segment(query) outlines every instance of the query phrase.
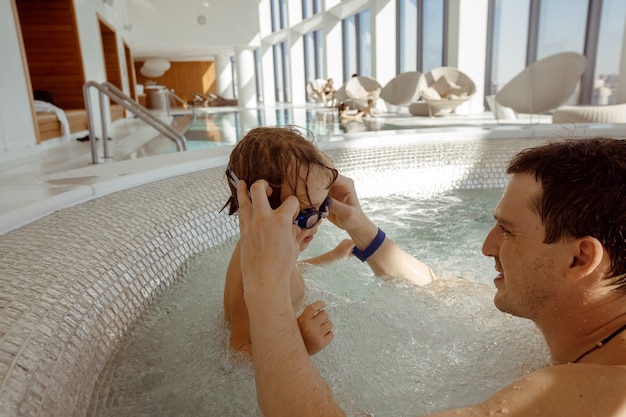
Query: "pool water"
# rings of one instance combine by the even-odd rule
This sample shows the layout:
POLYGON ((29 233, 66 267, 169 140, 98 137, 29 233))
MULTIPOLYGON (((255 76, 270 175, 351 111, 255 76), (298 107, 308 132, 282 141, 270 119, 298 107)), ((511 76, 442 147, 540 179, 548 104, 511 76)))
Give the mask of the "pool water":
MULTIPOLYGON (((324 140, 331 136, 349 133, 388 130, 414 129, 416 125, 405 123, 406 115, 387 113, 382 113, 371 119, 345 121, 341 121, 335 108, 310 107, 302 108, 289 107, 273 109, 239 109, 230 111, 226 110, 207 113, 197 110, 196 118, 190 120, 184 132, 189 150, 228 145, 232 145, 242 138, 248 130, 260 126, 280 126, 295 125, 307 130, 309 134, 320 140, 324 140)), ((171 143, 167 153, 176 152, 176 147, 171 143)), ((192 119, 187 114, 175 119, 192 119)))
MULTIPOLYGON (((366 265, 351 257, 328 266, 303 268, 307 285, 306 304, 318 299, 325 300, 335 326, 335 340, 313 359, 343 407, 353 416, 363 409, 377 416, 418 415, 482 401, 500 387, 528 372, 548 363, 549 357, 542 337, 531 322, 500 313, 493 305, 493 261, 479 254, 482 240, 493 224, 491 213, 502 190, 456 191, 422 200, 399 196, 364 199, 363 206, 379 226, 406 250, 431 265, 441 278, 427 287, 416 287, 400 279, 383 279, 375 277, 366 265)), ((222 300, 225 271, 236 239, 192 260, 186 273, 147 310, 113 356, 101 374, 93 392, 88 416, 258 416, 252 366, 228 350, 228 335, 222 313, 222 300)), ((347 236, 327 222, 322 225, 311 245, 302 255, 303 260, 329 250, 347 236)))

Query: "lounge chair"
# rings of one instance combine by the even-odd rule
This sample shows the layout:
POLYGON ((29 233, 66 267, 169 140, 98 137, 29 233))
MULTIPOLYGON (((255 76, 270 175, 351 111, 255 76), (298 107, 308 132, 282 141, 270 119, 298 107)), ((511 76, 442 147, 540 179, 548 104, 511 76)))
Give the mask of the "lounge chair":
POLYGON ((375 79, 363 76, 354 76, 345 83, 336 91, 335 96, 338 103, 343 102, 347 104, 352 108, 362 108, 368 106, 368 100, 371 99, 376 103, 380 96, 382 87, 375 79))
POLYGON ((390 110, 395 109, 395 107, 407 107, 412 103, 418 101, 420 97, 419 84, 419 80, 423 73, 416 71, 400 73, 388 82, 381 91, 380 98, 384 100, 390 110))
POLYGON ((562 106, 572 95, 580 79, 586 68, 586 59, 584 55, 573 52, 562 52, 544 58, 528 66, 502 87, 495 96, 496 102, 503 106, 508 107, 519 113, 531 114, 542 114, 562 106))
POLYGON ((556 124, 577 123, 626 123, 626 103, 620 104, 606 105, 572 106, 561 106, 555 110, 551 121, 556 124))
POLYGON ((422 116, 426 107, 430 116, 442 116, 450 113, 455 110, 458 106, 469 100, 475 94, 476 90, 475 83, 464 73, 456 68, 448 67, 438 67, 421 76, 418 82, 418 86, 423 102, 414 102, 408 107, 411 114, 422 116))
POLYGON ((335 91, 332 85, 332 77, 327 80, 321 79, 316 79, 308 82, 306 86, 307 97, 309 102, 314 102, 321 103, 328 107, 333 107, 335 104, 335 91), (324 94, 323 89, 330 83, 329 93, 324 94))
POLYGON ((238 106, 238 99, 229 99, 225 98, 213 93, 210 93, 206 96, 200 93, 192 93, 193 100, 187 103, 193 106, 207 107, 224 106, 238 106))

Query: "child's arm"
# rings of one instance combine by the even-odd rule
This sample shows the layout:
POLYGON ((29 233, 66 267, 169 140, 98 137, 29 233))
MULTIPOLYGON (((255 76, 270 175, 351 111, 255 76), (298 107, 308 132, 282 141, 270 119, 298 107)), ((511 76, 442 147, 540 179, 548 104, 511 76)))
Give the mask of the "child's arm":
POLYGON ((354 247, 354 242, 350 239, 344 239, 332 250, 316 257, 301 261, 312 265, 324 265, 333 262, 337 260, 351 255, 352 248, 354 247))
POLYGON ((224 293, 224 305, 225 315, 230 327, 230 347, 234 350, 245 354, 252 360, 252 350, 247 307, 244 299, 240 258, 240 243, 238 242, 234 250, 226 273, 226 277, 224 293))

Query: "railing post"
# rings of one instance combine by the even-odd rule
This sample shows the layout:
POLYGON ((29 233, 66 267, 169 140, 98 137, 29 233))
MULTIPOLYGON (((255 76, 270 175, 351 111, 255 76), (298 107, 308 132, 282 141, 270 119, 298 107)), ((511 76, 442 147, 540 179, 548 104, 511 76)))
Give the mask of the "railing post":
POLYGON ((120 105, 154 128, 169 139, 175 142, 177 151, 183 151, 187 149, 185 136, 164 123, 135 101, 112 84, 108 82, 104 82, 99 84, 94 81, 87 81, 83 87, 83 93, 88 116, 89 132, 91 140, 92 152, 92 159, 94 164, 99 163, 97 152, 97 147, 95 141, 95 132, 94 119, 92 113, 93 110, 88 88, 93 87, 97 89, 99 93, 100 114, 102 123, 104 157, 110 158, 107 129, 104 96, 106 96, 111 100, 120 105))
POLYGON ((104 158, 110 158, 109 146, 108 141, 108 132, 106 116, 105 100, 103 91, 98 89, 99 93, 99 99, 100 111, 102 127, 102 132, 103 148, 104 158))
POLYGON ((92 112, 92 108, 91 99, 89 92, 89 88, 91 87, 91 82, 86 82, 83 87, 83 94, 86 107, 89 134, 92 156, 92 164, 98 164, 97 145, 95 139, 95 131, 94 120, 92 112))

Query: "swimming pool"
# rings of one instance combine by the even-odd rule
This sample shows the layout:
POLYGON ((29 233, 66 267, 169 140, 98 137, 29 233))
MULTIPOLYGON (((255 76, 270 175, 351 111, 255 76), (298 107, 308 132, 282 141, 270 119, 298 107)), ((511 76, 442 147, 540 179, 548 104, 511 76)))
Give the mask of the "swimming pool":
MULTIPOLYGON (((0 241, 1 294, 0 303, 0 415, 13 416, 20 415, 85 416, 97 376, 104 367, 121 339, 153 299, 172 283, 179 274, 190 267, 189 261, 194 255, 219 246, 239 234, 236 220, 218 212, 227 197, 222 175, 227 158, 225 154, 216 167, 141 185, 61 210, 3 235, 0 241)), ((508 159, 517 151, 551 140, 547 138, 502 137, 507 132, 495 132, 481 137, 469 134, 434 134, 426 136, 393 133, 335 142, 320 143, 342 171, 356 180, 361 197, 393 195, 432 196, 448 190, 503 187, 505 183, 504 168, 508 159)), ((166 155, 175 159, 182 155, 166 155)))
MULTIPOLYGON (((481 130, 472 124, 472 118, 458 118, 454 120, 438 118, 417 118, 405 113, 391 113, 379 111, 373 117, 360 120, 343 121, 339 118, 337 109, 316 106, 290 107, 265 109, 261 108, 249 109, 242 108, 218 111, 214 108, 196 109, 194 116, 187 113, 177 114, 174 121, 175 128, 184 132, 189 150, 232 145, 250 129, 260 126, 283 126, 292 125, 300 127, 304 132, 322 142, 335 140, 339 137, 359 135, 376 135, 420 129, 430 129, 434 127, 449 131, 468 128, 474 126, 475 130, 481 130)), ((149 154, 154 153, 150 149, 158 149, 157 152, 177 152, 176 147, 170 140, 163 137, 158 137, 144 147, 149 151, 136 150, 137 154, 149 154)), ((498 127, 496 122, 491 128, 498 127)), ((520 126, 513 126, 517 130, 520 126)))

